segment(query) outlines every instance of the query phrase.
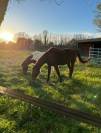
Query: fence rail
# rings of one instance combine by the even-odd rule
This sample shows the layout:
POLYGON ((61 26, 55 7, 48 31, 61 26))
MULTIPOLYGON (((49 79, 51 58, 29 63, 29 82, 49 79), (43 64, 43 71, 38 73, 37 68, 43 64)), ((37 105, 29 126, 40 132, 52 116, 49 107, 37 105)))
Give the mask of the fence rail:
POLYGON ((11 97, 15 98, 19 100, 21 100, 25 102, 27 102, 33 105, 39 106, 39 107, 48 109, 49 111, 53 111, 59 114, 68 118, 68 117, 72 117, 70 118, 78 120, 80 121, 84 121, 83 122, 91 124, 101 128, 101 118, 99 116, 95 116, 91 114, 87 113, 74 109, 66 107, 64 107, 64 106, 57 103, 52 102, 43 100, 35 97, 30 96, 18 91, 11 89, 3 87, 0 87, 0 93, 4 95, 7 95, 11 97))

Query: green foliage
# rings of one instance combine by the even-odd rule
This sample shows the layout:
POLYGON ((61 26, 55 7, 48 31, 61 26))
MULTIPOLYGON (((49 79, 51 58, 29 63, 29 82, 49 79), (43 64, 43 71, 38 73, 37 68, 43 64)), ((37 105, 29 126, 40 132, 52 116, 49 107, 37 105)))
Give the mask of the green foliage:
MULTIPOLYGON (((37 79, 33 85, 30 85, 31 76, 31 72, 33 65, 30 65, 30 67, 26 76, 22 73, 21 65, 22 61, 31 53, 28 51, 11 51, 4 50, 0 51, 0 85, 3 86, 18 90, 27 94, 37 97, 39 97, 45 100, 55 101, 64 105, 64 106, 79 109, 86 112, 92 113, 101 117, 101 104, 100 100, 101 96, 101 69, 100 67, 78 64, 76 64, 72 80, 68 79, 68 71, 67 66, 61 66, 60 69, 62 76, 63 80, 62 84, 58 81, 57 76, 54 70, 52 71, 51 78, 49 83, 46 83, 47 73, 47 66, 45 65, 43 66, 40 74, 37 79)), ((70 118, 66 119, 64 116, 64 118, 55 113, 45 109, 39 108, 41 107, 31 106, 30 104, 13 99, 7 96, 0 96, 0 133, 100 133, 101 131, 101 130, 89 124, 87 124, 74 120, 70 118)))

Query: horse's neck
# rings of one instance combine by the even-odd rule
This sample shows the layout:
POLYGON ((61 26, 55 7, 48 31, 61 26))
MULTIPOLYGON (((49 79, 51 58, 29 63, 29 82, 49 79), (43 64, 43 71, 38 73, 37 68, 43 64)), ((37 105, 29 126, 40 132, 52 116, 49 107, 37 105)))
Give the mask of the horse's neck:
POLYGON ((41 57, 40 57, 36 64, 37 68, 39 68, 39 70, 44 63, 45 63, 46 59, 46 55, 45 54, 41 57))

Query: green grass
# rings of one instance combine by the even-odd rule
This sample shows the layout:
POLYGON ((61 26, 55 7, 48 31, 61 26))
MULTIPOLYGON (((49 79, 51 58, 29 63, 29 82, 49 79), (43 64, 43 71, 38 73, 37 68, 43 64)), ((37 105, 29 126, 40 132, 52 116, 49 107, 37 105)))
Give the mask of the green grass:
MULTIPOLYGON (((47 73, 47 66, 45 65, 43 66, 40 74, 37 79, 33 85, 30 85, 32 65, 30 65, 30 67, 26 76, 24 76, 22 72, 21 65, 22 61, 30 54, 30 51, 11 51, 3 50, 5 51, 0 51, 0 86, 9 87, 9 88, 21 90, 27 94, 44 99, 45 100, 55 101, 62 104, 67 107, 71 107, 77 109, 97 115, 101 117, 101 67, 92 66, 87 64, 82 65, 77 63, 75 66, 74 74, 72 80, 68 79, 68 70, 67 66, 61 66, 60 69, 63 80, 62 84, 58 80, 56 73, 52 70, 51 78, 49 83, 46 83, 47 73)), ((101 131, 101 130, 89 124, 86 124, 82 122, 74 120, 69 118, 67 119, 61 117, 55 113, 35 106, 32 107, 32 115, 30 115, 31 113, 30 104, 16 100, 13 99, 7 96, 1 96, 0 99, 0 133, 100 133, 101 131)))

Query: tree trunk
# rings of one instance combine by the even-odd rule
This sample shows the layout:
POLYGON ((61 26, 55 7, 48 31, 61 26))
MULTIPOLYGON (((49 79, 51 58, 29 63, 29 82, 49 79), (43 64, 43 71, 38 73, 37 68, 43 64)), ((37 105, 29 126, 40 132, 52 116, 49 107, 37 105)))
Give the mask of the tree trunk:
POLYGON ((9 0, 0 0, 0 26, 2 22, 3 22, 5 14, 6 14, 6 12, 8 5, 9 0))

